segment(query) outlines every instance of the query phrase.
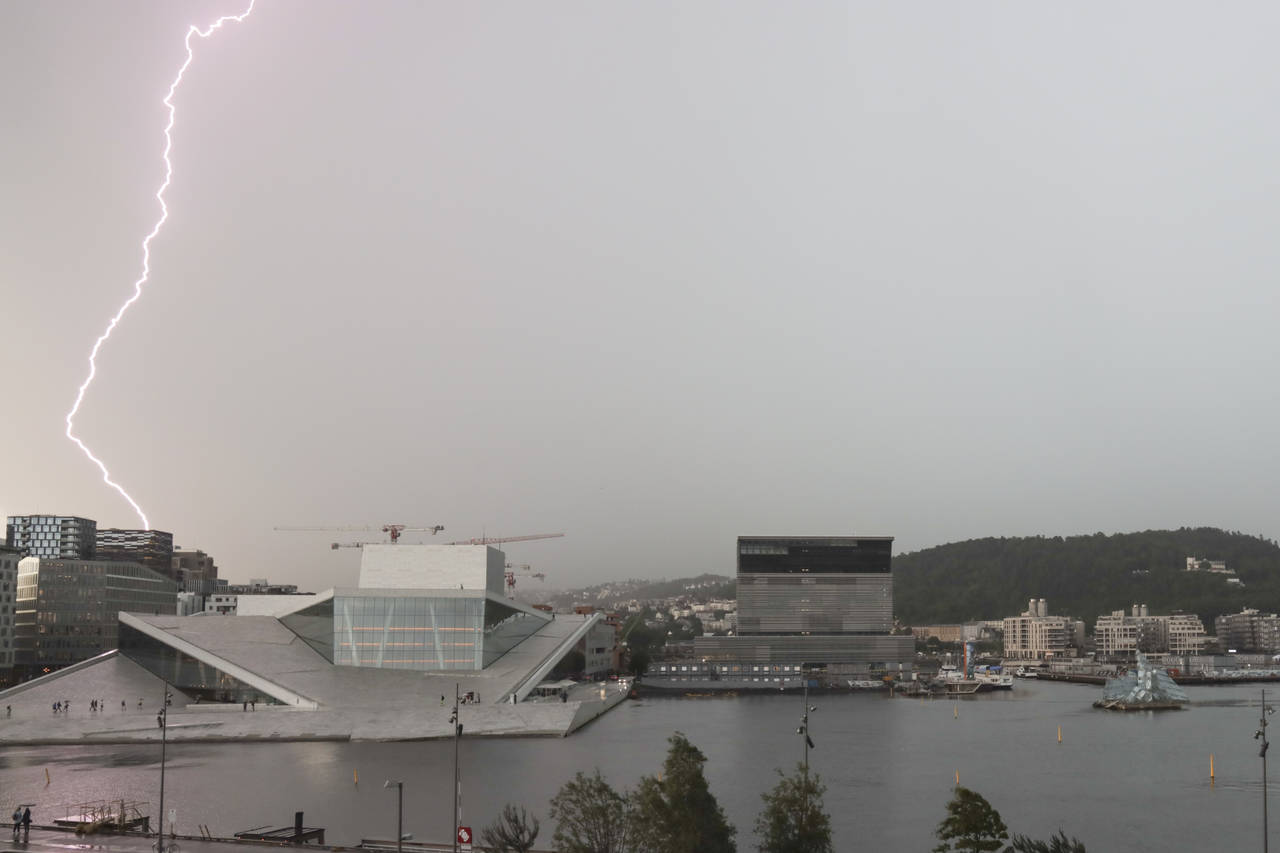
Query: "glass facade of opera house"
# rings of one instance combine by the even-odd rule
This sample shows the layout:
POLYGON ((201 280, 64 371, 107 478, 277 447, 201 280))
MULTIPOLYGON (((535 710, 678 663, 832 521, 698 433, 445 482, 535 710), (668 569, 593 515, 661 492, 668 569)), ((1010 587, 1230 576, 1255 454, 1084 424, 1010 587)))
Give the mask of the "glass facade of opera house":
POLYGON ((119 625, 119 652, 199 701, 226 702, 238 703, 252 701, 260 703, 281 704, 276 700, 215 667, 181 651, 126 624, 119 625))
POLYGON ((548 619, 485 597, 470 596, 448 597, 368 594, 362 591, 351 594, 336 594, 333 600, 282 618, 282 622, 337 665, 420 670, 482 670, 539 629, 548 619), (323 625, 302 623, 302 619, 328 619, 332 626, 330 645, 326 650, 320 643, 307 638, 323 635, 323 625))
MULTIPOLYGON (((549 618, 507 605, 489 596, 468 595, 446 596, 408 592, 348 590, 278 619, 329 662, 335 665, 425 671, 483 669, 539 630, 549 618)), ((119 648, 121 653, 185 691, 215 701, 271 701, 246 684, 149 635, 121 623, 119 648)), ((227 628, 233 631, 236 617, 226 617, 227 628)))

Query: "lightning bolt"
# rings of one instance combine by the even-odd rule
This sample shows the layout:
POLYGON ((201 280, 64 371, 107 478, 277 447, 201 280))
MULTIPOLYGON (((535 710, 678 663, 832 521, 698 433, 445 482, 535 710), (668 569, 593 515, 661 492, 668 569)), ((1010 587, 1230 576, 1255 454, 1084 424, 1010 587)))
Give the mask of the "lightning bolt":
POLYGON ((175 108, 173 99, 194 56, 192 37, 206 39, 229 22, 240 23, 251 13, 257 0, 252 0, 241 14, 221 16, 203 30, 194 25, 189 26, 185 39, 186 57, 173 80, 163 101, 168 110, 168 120, 163 132, 165 141, 162 155, 165 167, 165 176, 155 195, 162 213, 142 242, 142 272, 134 284, 133 294, 121 306, 96 341, 89 356, 89 370, 87 378, 79 387, 74 404, 66 416, 66 435, 102 472, 104 482, 119 493, 140 517, 144 530, 150 528, 147 517, 139 505, 120 484, 112 480, 106 465, 74 433, 74 419, 80 408, 87 390, 97 375, 97 357, 101 348, 131 306, 141 297, 143 288, 150 276, 150 245, 167 221, 169 213, 164 196, 172 180, 173 169, 170 157, 172 146, 171 132, 175 122, 175 108))

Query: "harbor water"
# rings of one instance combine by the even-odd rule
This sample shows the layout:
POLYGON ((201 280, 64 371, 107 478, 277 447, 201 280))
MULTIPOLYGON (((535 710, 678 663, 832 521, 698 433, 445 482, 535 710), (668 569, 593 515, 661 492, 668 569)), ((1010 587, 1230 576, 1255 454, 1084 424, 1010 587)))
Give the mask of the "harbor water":
MULTIPOLYGON (((1093 709, 1099 687, 1019 680, 1015 691, 961 699, 905 699, 870 693, 813 696, 811 769, 825 782, 837 850, 929 851, 956 779, 988 798, 1012 831, 1044 839, 1060 828, 1094 851, 1253 849, 1262 843, 1262 766, 1255 738, 1260 690, 1252 685, 1189 688, 1192 705, 1183 711, 1124 713, 1093 709), (1208 777, 1212 753, 1217 781, 1208 777)), ((544 820, 539 846, 549 846, 552 828, 545 818, 550 797, 578 770, 599 770, 619 789, 659 770, 670 732, 681 731, 706 754, 710 786, 738 830, 739 850, 754 849, 752 825, 777 769, 792 770, 803 755, 797 730, 802 699, 793 694, 706 698, 650 698, 628 702, 569 738, 463 739, 460 749, 464 822, 479 830, 509 801, 525 806, 544 820)), ((329 844, 350 844, 367 837, 392 838, 396 823, 396 791, 383 788, 385 779, 404 781, 404 831, 423 841, 449 839, 454 747, 450 740, 397 743, 358 742, 216 743, 169 745, 164 810, 176 809, 176 831, 194 835, 202 823, 221 836, 252 827, 290 824, 297 809, 306 812, 306 825, 326 827, 329 844)), ((159 747, 151 745, 11 747, 0 752, 0 808, 31 801, 37 823, 61 817, 72 803, 112 799, 159 801, 159 747)), ((422 714, 448 713, 424 700, 422 714)))

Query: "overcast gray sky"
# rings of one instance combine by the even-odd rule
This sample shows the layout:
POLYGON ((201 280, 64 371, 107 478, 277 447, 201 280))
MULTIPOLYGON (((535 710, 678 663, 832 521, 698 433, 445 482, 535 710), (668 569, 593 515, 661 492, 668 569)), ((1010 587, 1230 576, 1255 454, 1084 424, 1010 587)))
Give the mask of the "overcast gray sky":
MULTIPOLYGON (((1107 532, 1206 524, 1277 536, 1277 315, 1279 8, 1275 3, 889 4, 714 2, 373 3, 261 0, 251 17, 202 43, 178 95, 169 222, 152 246, 152 282, 103 350, 78 430, 159 527, 212 554, 233 581, 259 575, 316 589, 354 583, 358 551, 329 551, 338 534, 273 533, 282 524, 445 524, 447 538, 565 531, 566 539, 509 546, 509 557, 547 572, 550 585, 733 569, 737 534, 892 534, 899 552, 977 536, 1107 532)), ((0 5, 0 359, 4 380, 0 514, 65 513, 131 528, 139 521, 63 434, 63 419, 87 370, 87 352, 140 273, 140 241, 157 218, 165 92, 182 59, 185 27, 241 11, 245 1, 69 3, 13 1, 0 5)))

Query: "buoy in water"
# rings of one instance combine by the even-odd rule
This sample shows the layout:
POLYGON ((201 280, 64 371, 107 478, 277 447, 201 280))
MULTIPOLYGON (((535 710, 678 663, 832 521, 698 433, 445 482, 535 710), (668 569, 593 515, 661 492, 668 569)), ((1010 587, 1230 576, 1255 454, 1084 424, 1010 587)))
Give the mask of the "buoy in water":
POLYGON ((45 768, 46 781, 46 785, 47 785, 51 784, 51 780, 48 768, 45 768))
POLYGON ((1211 752, 1210 756, 1209 769, 1209 775, 1211 783, 1211 787, 1214 786, 1215 781, 1214 760, 1214 756, 1211 752))
POLYGON ((358 769, 353 769, 353 780, 354 784, 358 786, 358 769))
POLYGON ((953 712, 954 718, 958 718, 958 704, 954 706, 953 707, 953 712))
POLYGON ((1062 742, 1062 736, 1061 727, 1059 724, 1057 731, 1057 741, 1060 745, 1062 742))

